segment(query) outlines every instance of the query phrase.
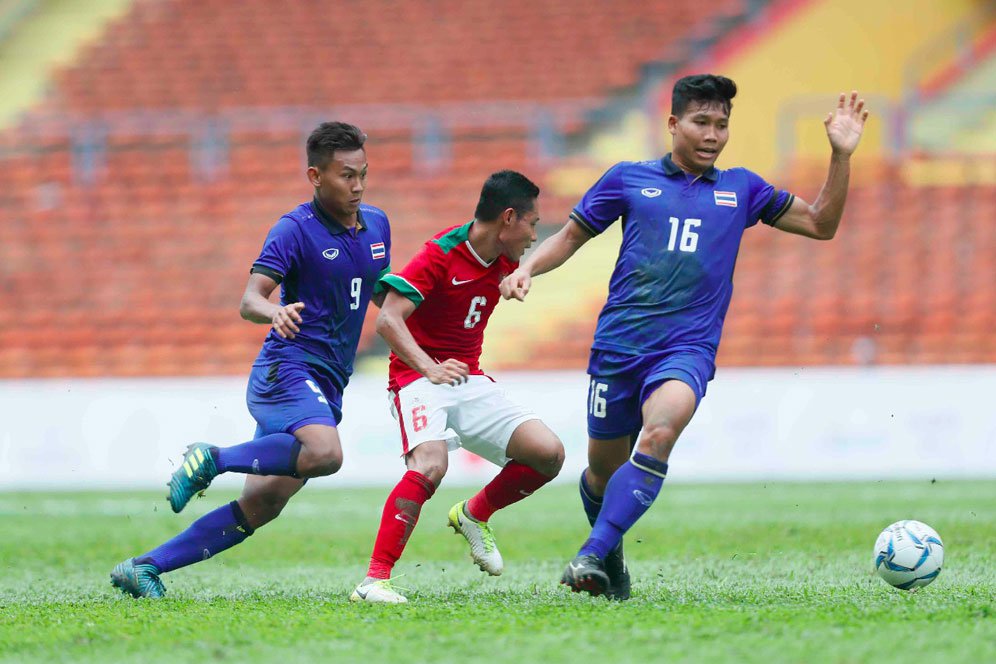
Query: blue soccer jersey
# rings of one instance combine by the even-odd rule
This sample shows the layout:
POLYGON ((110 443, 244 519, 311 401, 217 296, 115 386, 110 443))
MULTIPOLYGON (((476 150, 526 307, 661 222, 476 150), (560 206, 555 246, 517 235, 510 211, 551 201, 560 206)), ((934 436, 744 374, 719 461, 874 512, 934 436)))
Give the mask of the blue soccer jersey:
POLYGON ((743 231, 761 221, 773 225, 789 208, 794 198, 790 193, 773 188, 758 175, 741 167, 727 170, 712 168, 697 178, 686 173, 667 156, 660 160, 617 163, 586 193, 570 217, 593 236, 601 233, 621 216, 623 225, 623 241, 610 283, 608 299, 599 316, 592 348, 633 355, 690 349, 715 357, 732 292, 732 277, 743 231))
POLYGON ((300 330, 293 339, 283 339, 272 328, 265 341, 254 366, 263 366, 282 360, 313 366, 329 376, 340 391, 345 387, 351 374, 365 314, 379 277, 389 273, 391 240, 388 218, 380 209, 367 205, 360 206, 356 228, 348 229, 340 224, 315 200, 301 205, 282 217, 269 232, 259 257, 252 266, 252 272, 270 276, 281 285, 280 305, 302 302, 300 330))

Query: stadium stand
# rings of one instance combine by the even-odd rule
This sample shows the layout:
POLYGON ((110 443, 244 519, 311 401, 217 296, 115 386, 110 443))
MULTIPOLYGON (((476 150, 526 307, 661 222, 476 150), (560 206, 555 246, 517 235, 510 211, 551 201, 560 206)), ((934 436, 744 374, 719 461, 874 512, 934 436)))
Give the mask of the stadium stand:
MULTIPOLYGON (((702 3, 684 0, 649 7, 633 0, 616 3, 512 0, 504 4, 355 2, 342 20, 324 3, 312 0, 281 5, 277 22, 270 1, 139 0, 54 78, 47 97, 0 136, 0 269, 4 301, 23 318, 19 326, 0 328, 0 377, 198 375, 243 374, 266 329, 241 322, 236 311, 246 272, 269 225, 304 195, 302 136, 332 107, 368 130, 372 169, 368 201, 389 211, 395 230, 394 263, 402 264, 429 233, 470 218, 481 181, 496 168, 517 168, 541 182, 561 161, 542 147, 544 126, 559 135, 587 132, 586 113, 640 82, 642 65, 687 62, 701 45, 722 38, 758 4, 747 0, 702 3)), ((748 233, 736 279, 737 290, 720 359, 726 365, 996 361, 992 335, 994 305, 993 190, 985 186, 892 186, 884 179, 855 189, 840 240, 816 248, 760 231, 748 233), (896 229, 889 219, 899 213, 918 221, 896 229)), ((616 246, 609 241, 592 248, 570 283, 540 301, 560 312, 545 323, 522 325, 528 338, 507 334, 486 344, 491 366, 535 368, 582 366, 616 246)), ((574 201, 572 196, 544 195, 543 218, 558 225, 574 201)), ((360 349, 377 347, 369 328, 360 349)))

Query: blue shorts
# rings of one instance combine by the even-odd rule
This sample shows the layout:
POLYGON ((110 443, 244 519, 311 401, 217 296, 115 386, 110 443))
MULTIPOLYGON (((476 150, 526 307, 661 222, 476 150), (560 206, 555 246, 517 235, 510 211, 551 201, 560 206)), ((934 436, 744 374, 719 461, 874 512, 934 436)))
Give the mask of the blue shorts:
POLYGON ((247 403, 249 411, 258 424, 256 436, 276 433, 292 433, 300 427, 310 424, 323 424, 336 427, 341 419, 342 392, 326 374, 307 364, 282 360, 266 364, 253 364, 247 388, 247 403))
POLYGON ((673 379, 687 383, 695 393, 697 405, 705 395, 707 383, 715 374, 714 358, 706 352, 694 350, 676 350, 650 354, 634 355, 592 348, 590 356, 588 372, 590 376, 588 400, 588 435, 594 439, 611 439, 637 435, 642 427, 642 404, 665 381, 673 379))

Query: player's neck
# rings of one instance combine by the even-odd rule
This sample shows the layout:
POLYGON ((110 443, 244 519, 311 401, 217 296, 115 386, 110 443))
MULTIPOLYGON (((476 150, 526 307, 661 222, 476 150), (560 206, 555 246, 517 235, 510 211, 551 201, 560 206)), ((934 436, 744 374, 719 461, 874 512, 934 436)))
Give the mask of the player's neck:
POLYGON ((330 206, 327 201, 323 200, 316 191, 314 199, 317 206, 320 212, 330 219, 336 222, 340 225, 348 229, 354 228, 357 224, 357 213, 345 213, 340 211, 336 211, 334 207, 330 206))
POLYGON ((690 175, 696 178, 700 177, 711 167, 701 168, 697 168, 693 166, 686 165, 680 155, 672 151, 671 156, 671 161, 688 175, 690 175))
POLYGON ((471 225, 468 234, 468 241, 473 249, 480 259, 490 264, 499 257, 501 251, 497 241, 497 227, 493 228, 494 224, 487 225, 482 223, 475 219, 471 225))

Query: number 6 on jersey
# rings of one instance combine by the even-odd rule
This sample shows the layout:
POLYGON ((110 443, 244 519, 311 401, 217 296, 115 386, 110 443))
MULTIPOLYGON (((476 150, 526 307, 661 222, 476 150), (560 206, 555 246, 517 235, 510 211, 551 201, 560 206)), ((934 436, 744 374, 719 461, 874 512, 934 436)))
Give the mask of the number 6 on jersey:
POLYGON ((487 299, 482 296, 477 296, 472 299, 469 310, 464 322, 464 329, 470 329, 476 326, 481 321, 481 312, 478 307, 484 307, 487 303, 487 299))

